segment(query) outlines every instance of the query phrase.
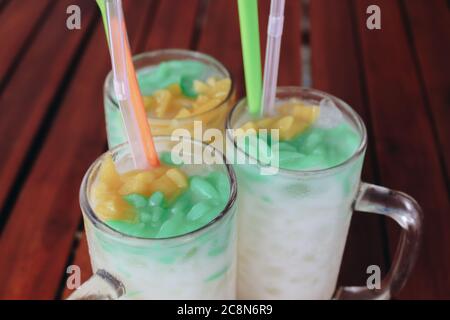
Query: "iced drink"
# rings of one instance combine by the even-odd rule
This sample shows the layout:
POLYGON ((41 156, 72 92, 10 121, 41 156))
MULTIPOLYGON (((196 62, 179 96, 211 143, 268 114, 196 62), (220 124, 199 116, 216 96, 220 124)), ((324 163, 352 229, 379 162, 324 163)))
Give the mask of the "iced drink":
MULTIPOLYGON (((136 56, 134 60, 138 80, 152 131, 153 136, 170 135, 177 128, 187 129, 192 133, 195 121, 201 121, 202 129, 215 128, 224 130, 226 117, 235 101, 234 87, 230 74, 226 68, 213 58, 203 54, 191 51, 168 49, 170 50, 153 51, 136 56)), ((106 79, 104 91, 106 123, 109 147, 111 148, 125 142, 126 138, 121 116, 114 94, 113 79, 111 73, 106 79)))
MULTIPOLYGON (((363 142, 365 131, 358 116, 342 101, 317 91, 295 88, 279 89, 276 112, 261 119, 253 119, 249 117, 244 99, 235 107, 228 120, 228 128, 242 128, 245 135, 258 134, 258 129, 277 129, 279 133, 279 144, 258 137, 259 145, 264 144, 270 149, 279 151, 279 171, 273 175, 261 175, 261 168, 272 165, 261 160, 257 151, 244 144, 235 144, 235 152, 245 154, 248 160, 253 159, 257 164, 235 165, 240 190, 238 195, 239 221, 238 299, 328 299, 332 297, 335 288, 352 212, 352 204, 358 188, 364 153, 363 142)), ((228 138, 235 140, 229 133, 228 138)))
MULTIPOLYGON (((234 215, 235 207, 236 186, 232 169, 221 161, 221 165, 184 164, 180 161, 173 162, 176 156, 170 153, 176 143, 161 137, 154 139, 163 165, 149 170, 130 170, 132 162, 126 145, 122 145, 101 157, 91 168, 86 177, 81 190, 81 200, 93 271, 104 270, 123 283, 126 291, 124 299, 235 299, 236 240, 234 215)), ((197 142, 191 142, 201 146, 201 152, 210 147, 197 142)))

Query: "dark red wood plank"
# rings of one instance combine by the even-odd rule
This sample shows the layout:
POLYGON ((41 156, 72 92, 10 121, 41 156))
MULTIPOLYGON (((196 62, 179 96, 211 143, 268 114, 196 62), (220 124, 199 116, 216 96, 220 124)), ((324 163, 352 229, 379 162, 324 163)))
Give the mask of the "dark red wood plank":
POLYGON ((450 13, 449 8, 444 0, 427 1, 423 0, 409 0, 403 1, 406 11, 409 25, 411 29, 412 42, 416 52, 420 70, 426 90, 426 97, 432 117, 436 127, 440 149, 443 154, 445 163, 447 183, 449 184, 450 180, 450 72, 450 13))
POLYGON ((0 13, 1 13, 8 3, 8 0, 0 0, 0 13))
POLYGON ((237 5, 237 1, 219 0, 209 1, 206 11, 206 16, 205 21, 202 27, 201 34, 199 40, 198 50, 211 55, 226 66, 233 76, 238 95, 242 93, 243 73, 240 35, 237 5))
MULTIPOLYGON (((351 105, 362 117, 368 126, 369 134, 371 129, 369 112, 364 102, 364 86, 360 79, 361 69, 359 52, 353 27, 350 1, 316 0, 311 2, 310 13, 311 27, 312 73, 313 87, 336 95, 351 105)), ((382 218, 374 215, 361 214, 355 213, 349 233, 341 270, 339 284, 344 285, 364 285, 367 278, 366 270, 369 265, 378 264, 385 274, 387 267, 384 252, 385 243, 382 218)), ((373 141, 369 141, 369 146, 365 162, 363 178, 373 183, 375 177, 373 162, 373 141)))
MULTIPOLYGON (((450 298, 450 276, 448 272, 450 265, 449 247, 450 239, 450 205, 443 172, 440 165, 438 147, 433 135, 433 130, 426 110, 424 96, 410 45, 407 40, 407 34, 398 1, 378 0, 361 0, 354 2, 360 42, 362 46, 363 59, 368 91, 368 104, 371 108, 377 156, 380 170, 381 183, 389 187, 407 192, 417 199, 423 208, 425 215, 423 241, 422 249, 415 269, 399 298, 450 298), (382 29, 373 31, 366 29, 366 8, 373 4, 380 6, 382 13, 382 29)), ((389 233, 391 237, 391 253, 395 248, 398 228, 392 226, 389 233)))
MULTIPOLYGON (((48 135, 47 139, 23 188, 9 221, 5 228, 0 245, 0 256, 9 258, 0 260, 0 297, 18 299, 53 299, 63 277, 65 267, 72 245, 75 233, 80 220, 80 210, 78 202, 78 192, 81 180, 90 163, 101 154, 106 143, 102 96, 103 83, 107 72, 110 68, 110 61, 103 26, 99 23, 77 70, 48 135)), ((136 7, 134 0, 125 2, 127 13, 129 32, 132 43, 147 29, 147 9, 152 1, 143 1, 136 7)), ((97 10, 94 2, 90 1, 89 5, 83 11, 86 18, 89 11, 97 10)), ((66 37, 70 36, 66 30, 66 37)))
MULTIPOLYGON (((191 39, 194 34, 194 28, 198 11, 198 7, 194 11, 183 3, 179 3, 175 0, 164 0, 159 6, 153 21, 153 26, 151 30, 145 29, 145 44, 146 50, 154 50, 162 47, 167 48, 178 48, 189 49, 191 39), (180 19, 182 23, 173 19, 173 13, 170 9, 180 5, 184 10, 184 16, 180 19), (171 28, 170 32, 164 34, 164 28, 161 29, 161 25, 165 25, 166 21, 171 21, 175 24, 171 28)), ((86 280, 92 273, 90 264, 87 244, 85 234, 83 233, 80 245, 77 249, 73 264, 80 267, 82 271, 82 280, 86 280)), ((63 293, 63 298, 68 297, 73 291, 66 288, 63 293)), ((190 0, 185 3, 195 6, 195 1, 190 0)))
POLYGON ((0 176, 0 209, 4 204, 7 196, 20 170, 23 162, 39 129, 52 101, 58 92, 59 88, 83 38, 90 22, 93 18, 93 11, 89 0, 80 1, 84 14, 84 21, 83 30, 70 32, 65 28, 66 18, 65 11, 70 2, 70 0, 58 1, 50 16, 42 26, 31 48, 27 51, 4 90, 0 95, 0 104, 2 108, 2 115, 0 119, 0 176))
POLYGON ((47 0, 40 1, 28 0, 23 0, 21 1, 12 1, 1 13, 0 19, 2 22, 0 25, 0 39, 2 39, 4 49, 0 51, 0 85, 4 80, 8 71, 12 66, 13 62, 17 59, 24 47, 31 44, 32 40, 32 34, 41 27, 38 25, 45 12, 51 11, 51 6, 54 2, 47 0))
MULTIPOLYGON (((81 235, 80 243, 76 249, 75 257, 71 265, 79 266, 81 273, 81 283, 83 283, 89 279, 92 275, 92 269, 89 256, 88 247, 86 236, 84 232, 81 235)), ((74 290, 68 288, 64 282, 64 290, 62 294, 62 299, 67 299, 74 290)))
POLYGON ((173 0, 167 0, 165 1, 161 1, 154 20, 152 30, 149 34, 145 48, 147 50, 151 50, 173 48, 177 48, 190 49, 191 43, 194 35, 194 31, 197 20, 201 17, 197 16, 199 12, 201 1, 197 0, 187 0, 174 2, 173 0))
MULTIPOLYGON (((284 27, 280 57, 278 86, 299 86, 301 82, 301 10, 300 1, 294 0, 286 0, 284 27)), ((259 6, 260 18, 261 49, 262 55, 262 67, 264 68, 267 35, 267 27, 270 10, 270 0, 258 1, 259 6)))

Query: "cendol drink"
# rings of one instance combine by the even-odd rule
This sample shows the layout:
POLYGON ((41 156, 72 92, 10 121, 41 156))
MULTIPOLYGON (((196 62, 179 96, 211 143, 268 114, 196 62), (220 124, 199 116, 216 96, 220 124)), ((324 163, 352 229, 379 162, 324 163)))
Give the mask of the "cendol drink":
MULTIPOLYGON (((234 103, 234 89, 230 74, 225 67, 209 56, 199 53, 182 50, 163 50, 145 53, 137 56, 134 61, 139 84, 144 101, 153 136, 166 135, 171 135, 174 130, 178 128, 188 129, 192 133, 195 121, 201 121, 202 129, 215 128, 224 130, 226 116, 234 103)), ((106 78, 105 89, 105 106, 106 122, 109 146, 113 147, 127 141, 119 108, 114 95, 114 88, 111 74, 106 78)))
MULTIPOLYGON (((352 202, 357 191, 363 158, 363 153, 354 158, 360 147, 362 130, 354 119, 349 107, 340 108, 344 103, 335 98, 316 91, 296 88, 281 88, 278 93, 276 112, 260 119, 251 119, 246 110, 246 100, 241 101, 230 114, 227 128, 234 129, 241 128, 238 135, 257 135, 259 147, 263 145, 279 156, 279 170, 273 175, 262 174, 262 168, 272 165, 245 139, 235 145, 235 152, 244 154, 249 163, 235 165, 240 190, 238 198, 239 222, 238 299, 330 299, 334 292, 352 211, 352 202), (260 136, 259 129, 279 129, 279 142, 260 136), (257 160, 258 164, 251 164, 250 159, 257 160)), ((228 134, 229 139, 236 139, 228 134)))
MULTIPOLYGON (((161 167, 144 170, 131 170, 132 160, 125 145, 104 155, 98 162, 89 187, 90 203, 94 215, 94 219, 85 213, 85 221, 91 258, 94 270, 103 269, 124 283, 126 290, 125 299, 235 299, 235 290, 236 246, 233 203, 235 198, 236 188, 232 169, 224 164, 211 165, 174 163, 175 156, 169 152, 175 143, 164 137, 154 139, 162 161, 161 167)), ((201 145, 200 150, 212 147, 196 142, 201 145)))
MULTIPOLYGON (((199 175, 188 176, 186 170, 166 164, 150 170, 133 170, 119 175, 111 156, 107 156, 103 161, 100 170, 98 180, 93 190, 94 200, 94 209, 99 217, 115 230, 130 236, 145 238, 168 238, 191 232, 200 228, 212 221, 225 207, 228 201, 230 193, 230 184, 225 173, 216 171, 210 172, 203 176, 199 175)), ((171 154, 165 153, 163 159, 170 158, 171 154)))

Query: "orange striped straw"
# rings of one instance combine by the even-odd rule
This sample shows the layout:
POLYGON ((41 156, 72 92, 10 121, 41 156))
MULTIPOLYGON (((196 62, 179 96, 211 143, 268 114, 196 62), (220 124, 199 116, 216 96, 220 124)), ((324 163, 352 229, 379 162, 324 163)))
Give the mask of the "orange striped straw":
POLYGON ((156 167, 160 165, 144 106, 137 79, 133 62, 124 19, 121 0, 106 0, 106 13, 108 26, 110 50, 114 76, 114 87, 124 122, 129 144, 131 149, 136 169, 145 169, 149 167, 156 167))
POLYGON ((153 138, 145 109, 143 98, 140 91, 132 58, 129 42, 127 41, 126 53, 127 61, 127 76, 129 80, 130 88, 130 94, 131 104, 134 110, 134 114, 136 115, 137 125, 141 134, 143 138, 143 146, 144 153, 148 162, 151 166, 156 167, 160 165, 160 163, 156 149, 154 143, 153 138))

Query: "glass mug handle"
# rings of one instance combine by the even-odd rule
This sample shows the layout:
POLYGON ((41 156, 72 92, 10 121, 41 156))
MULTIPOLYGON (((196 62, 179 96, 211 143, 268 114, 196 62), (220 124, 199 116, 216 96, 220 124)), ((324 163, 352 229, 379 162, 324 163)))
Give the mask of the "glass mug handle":
POLYGON ((69 296, 67 300, 115 300, 121 298, 125 293, 125 288, 123 284, 113 276, 106 271, 105 270, 99 269, 91 278, 84 283, 69 296))
POLYGON ((359 287, 355 286, 338 288, 335 295, 334 299, 390 299, 394 294, 399 292, 404 285, 411 271, 417 256, 421 235, 421 229, 423 216, 422 210, 418 204, 413 198, 406 194, 386 188, 362 182, 356 199, 354 205, 354 209, 358 211, 379 214, 387 216, 395 220, 402 229, 396 251, 391 268, 381 283, 380 289, 370 289, 367 287, 359 287))

